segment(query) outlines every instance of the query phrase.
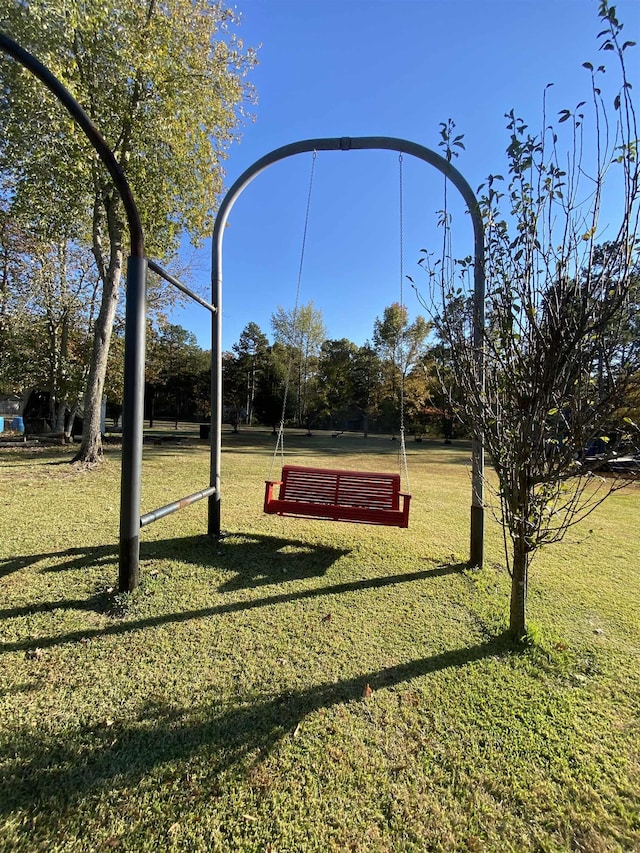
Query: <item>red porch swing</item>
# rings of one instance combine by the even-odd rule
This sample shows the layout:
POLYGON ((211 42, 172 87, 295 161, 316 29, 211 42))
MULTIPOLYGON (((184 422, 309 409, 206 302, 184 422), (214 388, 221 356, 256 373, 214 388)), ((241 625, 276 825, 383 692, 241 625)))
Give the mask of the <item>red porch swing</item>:
MULTIPOLYGON (((401 478, 399 473, 369 472, 283 464, 280 480, 268 479, 265 484, 264 513, 307 518, 408 528, 411 494, 401 491, 401 478), (279 493, 275 497, 276 486, 279 493)), ((316 156, 314 151, 310 178, 294 313, 297 318, 302 273, 316 156)), ((404 370, 401 392, 400 452, 404 463, 405 478, 408 484, 408 476, 404 428, 404 370)), ((402 248, 403 235, 402 206, 402 153, 399 158, 400 198, 400 303, 402 304, 403 267, 402 248)), ((283 451, 284 424, 290 371, 288 367, 281 421, 272 464, 273 468, 279 447, 283 451)))

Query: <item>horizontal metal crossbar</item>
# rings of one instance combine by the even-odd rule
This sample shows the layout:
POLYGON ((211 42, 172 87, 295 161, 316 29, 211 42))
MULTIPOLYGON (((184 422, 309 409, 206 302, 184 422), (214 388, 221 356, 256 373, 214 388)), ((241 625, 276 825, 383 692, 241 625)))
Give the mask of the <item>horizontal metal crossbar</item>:
POLYGON ((202 499, 212 496, 216 491, 215 487, 211 486, 205 489, 149 512, 141 516, 140 521, 140 527, 143 527, 157 520, 173 513, 202 499))
POLYGON ((215 314, 217 310, 214 306, 205 300, 165 270, 158 264, 152 260, 148 260, 148 266, 151 270, 174 286, 186 295, 206 309, 215 314))

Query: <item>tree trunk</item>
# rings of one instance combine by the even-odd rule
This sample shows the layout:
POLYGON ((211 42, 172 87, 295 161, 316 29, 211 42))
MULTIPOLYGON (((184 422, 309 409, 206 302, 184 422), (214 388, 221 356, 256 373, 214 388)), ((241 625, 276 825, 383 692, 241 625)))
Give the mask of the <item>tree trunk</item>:
POLYGON ((252 357, 251 370, 251 380, 247 418, 248 425, 251 425, 253 420, 253 411, 255 395, 256 375, 255 356, 252 357))
POLYGON ((73 461, 91 464, 102 460, 101 411, 111 333, 117 304, 120 275, 119 269, 116 280, 104 288, 100 312, 95 326, 93 350, 86 390, 84 399, 83 430, 80 448, 73 461))
POLYGON ((120 200, 114 189, 110 187, 110 191, 100 193, 100 202, 97 195, 94 211, 93 252, 103 283, 101 303, 94 330, 94 343, 84 400, 83 431, 80 449, 72 461, 92 464, 101 461, 103 456, 102 447, 101 422, 102 403, 110 342, 117 305, 124 258, 122 246, 122 240, 125 229, 120 200), (106 264, 103 242, 103 227, 106 223, 108 237, 108 264, 106 264))
POLYGON ((66 425, 64 431, 64 437, 66 443, 72 443, 73 429, 75 419, 78 413, 79 407, 79 400, 76 398, 72 408, 66 425))
POLYGON ((110 261, 104 280, 101 303, 94 331, 94 344, 84 400, 83 431, 80 449, 72 461, 92 464, 102 460, 101 411, 109 348, 118 299, 123 262, 122 241, 112 242, 110 261))
POLYGON ((56 401, 55 419, 53 425, 53 433, 60 433, 64 434, 65 426, 67 403, 66 397, 56 401))
POLYGON ((527 627, 526 620, 526 609, 528 578, 528 571, 530 556, 525 539, 523 530, 523 535, 514 541, 510 609, 509 632, 514 639, 521 640, 526 634, 527 627))

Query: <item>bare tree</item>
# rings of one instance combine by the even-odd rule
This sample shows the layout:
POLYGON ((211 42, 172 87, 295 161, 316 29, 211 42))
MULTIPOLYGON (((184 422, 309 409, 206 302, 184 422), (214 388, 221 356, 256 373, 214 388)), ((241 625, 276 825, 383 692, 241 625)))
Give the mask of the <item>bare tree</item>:
MULTIPOLYGON (((621 74, 619 90, 604 94, 604 67, 583 63, 591 78, 590 96, 573 110, 561 109, 555 126, 549 126, 545 105, 541 132, 533 134, 513 110, 508 115, 507 177, 490 175, 480 202, 486 230, 486 322, 480 351, 473 346, 469 282, 472 260, 454 261, 450 254, 449 217, 445 210, 442 257, 425 255, 420 262, 430 276, 430 306, 446 351, 458 411, 484 435, 485 446, 498 480, 493 492, 503 529, 508 570, 512 578, 509 629, 514 638, 522 638, 527 632, 526 608, 530 561, 541 547, 556 542, 622 484, 616 477, 602 476, 604 465, 638 437, 623 409, 637 393, 640 365, 637 341, 632 345, 638 266, 639 179, 636 118, 625 66, 626 55, 634 42, 623 41, 615 9, 603 0, 598 13, 603 25, 600 48, 615 57, 621 74), (620 215, 615 227, 600 221, 604 206, 620 215), (607 96, 612 98, 613 111, 604 107, 607 96), (567 131, 566 150, 559 139, 567 131)), ((453 157, 452 124, 444 125, 443 144, 449 158, 453 157)))

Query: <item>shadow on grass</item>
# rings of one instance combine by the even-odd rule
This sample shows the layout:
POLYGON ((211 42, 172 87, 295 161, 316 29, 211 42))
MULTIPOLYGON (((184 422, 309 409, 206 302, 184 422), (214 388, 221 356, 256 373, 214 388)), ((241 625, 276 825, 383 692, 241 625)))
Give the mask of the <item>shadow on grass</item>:
POLYGON ((0 697, 3 697, 12 695, 34 693, 40 689, 41 685, 36 682, 24 682, 26 683, 17 684, 7 688, 0 688, 0 697))
MULTIPOLYGON (((286 580, 304 579, 323 575, 335 561, 349 552, 329 546, 315 546, 296 539, 257 535, 234 535, 219 543, 205 535, 140 543, 140 559, 144 577, 144 562, 162 560, 186 562, 233 572, 235 576, 222 585, 221 591, 249 588, 286 580)), ((117 560, 118 546, 114 544, 70 548, 63 551, 17 556, 0 561, 0 578, 42 562, 56 564, 47 566, 43 571, 56 573, 109 564, 117 560)))
POLYGON ((255 534, 233 534, 218 542, 206 536, 197 536, 151 542, 141 543, 141 560, 178 560, 205 567, 214 567, 232 575, 219 586, 220 592, 254 588, 265 585, 287 581, 308 579, 323 576, 336 561, 350 552, 327 545, 313 545, 297 539, 255 534))
POLYGON ((31 809, 38 803, 39 822, 57 819, 55 808, 62 809, 89 794, 132 786, 163 765, 203 755, 212 775, 248 770, 258 751, 262 758, 282 739, 294 731, 307 715, 319 709, 357 700, 361 701, 366 684, 374 691, 392 687, 449 668, 460 668, 469 663, 489 657, 501 657, 518 651, 505 636, 501 636, 467 648, 460 648, 383 669, 366 672, 342 681, 322 683, 305 690, 241 701, 222 707, 214 705, 192 709, 174 709, 156 701, 145 704, 133 721, 116 721, 108 727, 90 727, 54 734, 32 729, 16 733, 16 738, 0 750, 0 760, 7 769, 0 784, 0 814, 7 815, 17 809, 31 809))
POLYGON ((22 569, 33 566, 42 561, 47 562, 60 559, 62 563, 47 568, 46 572, 55 572, 78 569, 90 566, 97 566, 113 562, 117 557, 118 549, 116 545, 108 545, 72 548, 57 552, 50 552, 17 556, 0 561, 0 578, 7 576, 22 569))
POLYGON ((101 614, 114 615, 114 594, 104 591, 86 598, 70 599, 65 599, 35 603, 13 608, 0 609, 0 620, 51 612, 58 610, 67 610, 86 611, 101 614))
MULTIPOLYGON (((0 653, 42 649, 104 637, 124 635, 132 631, 255 609, 298 601, 381 588, 463 572, 468 567, 463 562, 414 572, 382 576, 284 592, 247 600, 231 601, 208 607, 162 614, 141 619, 118 619, 102 628, 91 628, 45 637, 31 638, 0 644, 0 653)), ((67 599, 28 605, 0 610, 0 619, 14 618, 56 610, 87 610, 116 616, 119 612, 118 594, 105 592, 82 599, 67 599)), ((312 569, 304 567, 298 575, 288 574, 284 578, 287 582, 322 575, 333 561, 344 552, 326 547, 319 549, 320 555, 312 555, 315 563, 312 569)), ((282 549, 285 553, 283 565, 288 565, 289 558, 297 559, 298 554, 295 549, 302 545, 288 540, 260 536, 251 538, 251 547, 258 547, 263 555, 267 546, 278 552, 282 549), (293 554, 287 550, 294 547, 293 554)), ((250 584, 242 573, 219 587, 222 593, 266 583, 275 583, 284 577, 269 577, 261 568, 262 576, 256 580, 253 570, 249 571, 250 584)), ((175 543, 172 539, 149 544, 145 551, 145 559, 165 559, 168 552, 176 559, 175 543)), ((191 537, 179 541, 189 546, 180 550, 180 559, 188 559, 189 547, 195 563, 202 565, 202 539, 211 547, 211 541, 204 537, 191 537)), ((75 555, 82 549, 70 549, 73 554, 73 563, 81 559, 86 566, 93 551, 98 551, 97 562, 106 560, 103 547, 83 550, 84 558, 75 555)), ((224 568, 224 557, 218 557, 217 543, 210 555, 216 566, 224 568)), ((228 558, 229 564, 239 557, 237 553, 228 558)), ((112 548, 109 553, 112 560, 116 555, 112 548)))

